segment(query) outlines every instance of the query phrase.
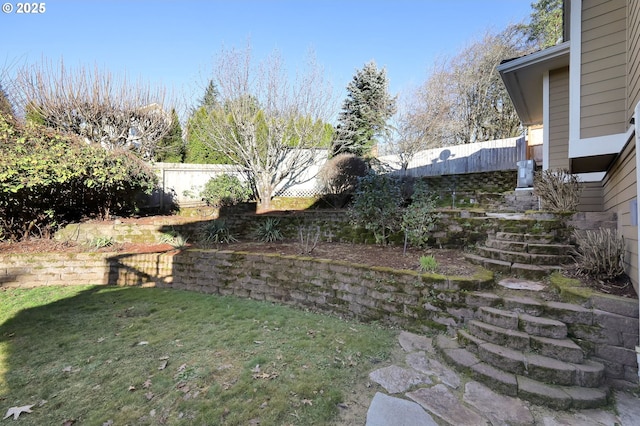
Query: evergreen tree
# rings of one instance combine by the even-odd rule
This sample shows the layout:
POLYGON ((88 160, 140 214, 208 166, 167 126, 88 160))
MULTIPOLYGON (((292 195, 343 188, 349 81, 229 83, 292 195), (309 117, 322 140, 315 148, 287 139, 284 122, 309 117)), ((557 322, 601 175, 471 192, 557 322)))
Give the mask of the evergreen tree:
POLYGON ((218 106, 219 104, 219 92, 213 80, 210 80, 206 89, 203 97, 200 102, 200 107, 205 107, 210 110, 218 106))
POLYGON ((185 145, 182 136, 182 130, 177 112, 172 108, 172 123, 169 132, 157 143, 155 157, 155 161, 162 162, 169 162, 180 163, 184 162, 185 154, 185 145))
POLYGON ((389 96, 388 87, 388 81, 385 69, 379 70, 373 61, 365 65, 363 69, 359 70, 347 87, 348 94, 338 118, 338 123, 332 147, 331 155, 342 153, 350 153, 360 156, 366 155, 376 143, 376 138, 386 132, 388 119, 396 112, 396 97, 389 96))
POLYGON ((562 40, 563 32, 563 0, 539 0, 531 5, 533 10, 531 14, 531 22, 524 27, 524 32, 528 37, 528 41, 534 43, 538 49, 542 49, 556 45, 559 40, 562 40))
POLYGON ((194 111, 187 124, 185 162, 196 164, 233 164, 232 160, 227 156, 211 148, 209 140, 211 140, 207 129, 210 120, 214 119, 212 110, 203 105, 194 111))

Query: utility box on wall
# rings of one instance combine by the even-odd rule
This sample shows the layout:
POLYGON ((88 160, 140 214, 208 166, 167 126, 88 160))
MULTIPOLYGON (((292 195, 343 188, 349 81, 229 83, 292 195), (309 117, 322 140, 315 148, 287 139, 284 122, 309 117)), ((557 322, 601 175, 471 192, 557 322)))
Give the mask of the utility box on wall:
POLYGON ((525 160, 523 161, 518 161, 517 164, 518 169, 517 186, 519 188, 529 188, 533 187, 533 181, 535 166, 535 160, 525 160))

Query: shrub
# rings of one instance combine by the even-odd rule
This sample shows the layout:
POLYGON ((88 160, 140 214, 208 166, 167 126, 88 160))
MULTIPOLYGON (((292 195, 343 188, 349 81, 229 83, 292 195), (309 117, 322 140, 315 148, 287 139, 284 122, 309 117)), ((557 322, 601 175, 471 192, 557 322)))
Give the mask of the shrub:
POLYGON ((339 154, 327 161, 320 171, 318 176, 322 187, 321 191, 325 194, 324 198, 335 207, 343 207, 356 188, 358 182, 358 178, 365 176, 368 171, 368 165, 363 159, 353 154, 339 154))
POLYGON ((580 272, 600 280, 612 281, 624 273, 624 266, 625 244, 623 236, 618 235, 615 230, 601 228, 596 230, 574 231, 574 237, 578 247, 576 253, 576 261, 580 272))
POLYGON ((387 244, 389 233, 397 231, 400 227, 401 219, 401 207, 403 200, 398 179, 387 175, 379 175, 371 172, 358 180, 358 184, 348 213, 353 224, 372 231, 378 244, 387 244))
POLYGON ((146 164, 129 152, 119 151, 108 151, 96 145, 90 145, 72 136, 64 136, 36 124, 16 125, 0 113, 0 225, 6 238, 17 240, 34 236, 49 237, 57 225, 84 217, 98 216, 106 219, 113 214, 126 215, 136 211, 136 200, 142 191, 150 195, 158 178, 146 164))
POLYGON ((431 232, 440 215, 435 211, 437 196, 433 195, 428 192, 428 187, 424 181, 418 181, 415 185, 411 204, 407 206, 403 214, 401 226, 405 234, 405 251, 407 241, 411 244, 418 247, 426 247, 431 232))
POLYGON ((229 206, 248 201, 251 194, 250 189, 239 180, 236 176, 224 174, 209 180, 205 185, 199 196, 210 206, 218 208, 225 206, 229 206))
POLYGON ((436 260, 433 256, 421 256, 419 260, 420 264, 420 270, 426 272, 435 272, 438 266, 438 264, 436 260))
POLYGON ((89 244, 92 248, 97 249, 108 247, 112 246, 114 244, 114 240, 113 237, 109 236, 98 236, 93 238, 93 239, 89 241, 89 244))
POLYGON ((283 239, 283 236, 279 228, 280 223, 279 219, 273 218, 267 218, 266 220, 256 226, 254 230, 254 234, 259 241, 268 242, 275 242, 283 239))
POLYGON ((534 193, 540 198, 543 208, 553 212, 570 212, 575 211, 580 201, 581 188, 577 176, 570 173, 566 170, 562 169, 545 170, 540 173, 536 173, 534 183, 534 193))
POLYGON ((203 237, 203 241, 208 244, 226 244, 238 241, 232 233, 229 227, 224 219, 216 219, 205 226, 202 233, 203 237))
POLYGON ((300 246, 300 252, 303 254, 311 254, 317 245, 321 234, 320 226, 316 226, 315 228, 311 227, 300 226, 298 229, 299 242, 300 246))

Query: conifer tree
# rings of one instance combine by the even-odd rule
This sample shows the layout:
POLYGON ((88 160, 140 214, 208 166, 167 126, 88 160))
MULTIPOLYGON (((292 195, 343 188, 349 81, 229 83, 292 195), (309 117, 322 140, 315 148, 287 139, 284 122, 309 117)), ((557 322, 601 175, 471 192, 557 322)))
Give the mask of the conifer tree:
POLYGON ((158 143, 156 147, 155 161, 162 162, 169 162, 180 163, 184 162, 185 152, 185 145, 182 136, 182 130, 177 112, 173 108, 171 113, 172 119, 172 123, 169 131, 158 143))
POLYGON ((332 155, 343 153, 350 153, 360 156, 366 155, 376 143, 376 138, 384 134, 387 130, 387 121, 396 111, 396 97, 392 97, 388 91, 388 81, 385 68, 378 70, 375 62, 371 61, 365 65, 362 69, 357 71, 351 82, 347 86, 348 95, 343 103, 342 110, 338 118, 338 123, 332 147, 332 155))

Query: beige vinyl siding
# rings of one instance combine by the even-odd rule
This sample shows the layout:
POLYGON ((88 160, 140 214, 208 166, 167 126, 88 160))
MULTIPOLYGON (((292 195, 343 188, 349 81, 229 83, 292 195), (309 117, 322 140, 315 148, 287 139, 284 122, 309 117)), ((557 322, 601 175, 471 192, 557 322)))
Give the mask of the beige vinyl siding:
POLYGON ((555 70, 549 72, 549 162, 548 169, 569 169, 568 149, 569 127, 569 69, 566 67, 561 69, 555 70))
POLYGON ((588 138, 626 132, 627 114, 626 78, 627 67, 626 22, 626 0, 583 0, 582 5, 581 80, 581 130, 580 138, 588 138))
POLYGON ((633 281, 634 288, 638 291, 638 243, 637 226, 631 226, 630 201, 636 198, 637 191, 636 174, 636 155, 635 138, 632 138, 610 169, 604 179, 603 188, 604 211, 612 211, 617 213, 617 222, 618 230, 624 236, 628 250, 625 262, 627 266, 627 273, 633 281))
POLYGON ((582 191, 580 198, 580 203, 578 207, 578 211, 589 212, 599 212, 604 210, 603 201, 603 187, 601 182, 586 182, 581 184, 582 191))
POLYGON ((640 100, 640 2, 636 0, 628 0, 627 13, 628 18, 627 27, 627 80, 628 94, 627 117, 628 122, 633 115, 635 106, 640 100))

